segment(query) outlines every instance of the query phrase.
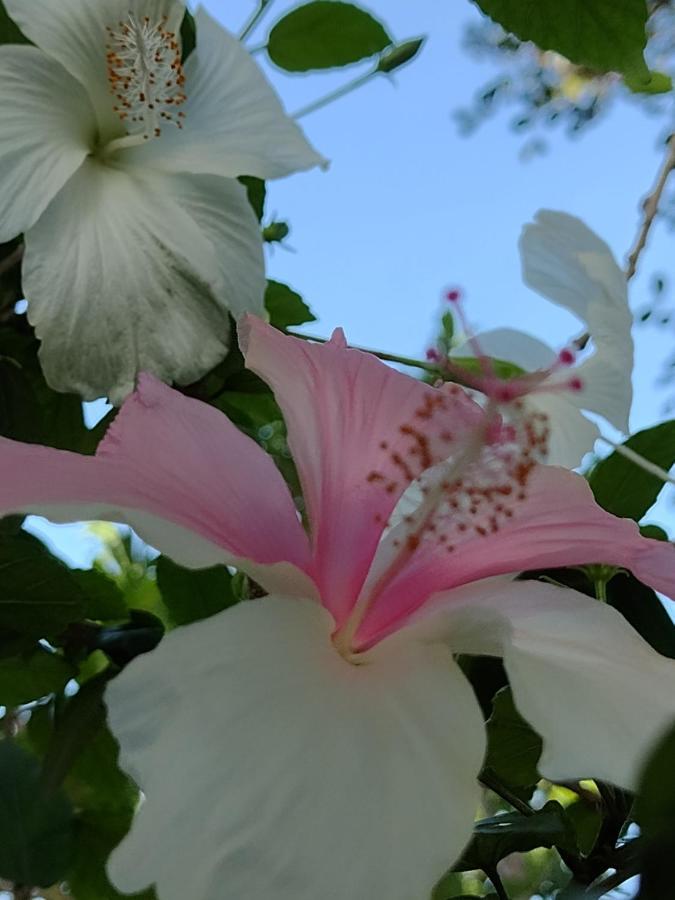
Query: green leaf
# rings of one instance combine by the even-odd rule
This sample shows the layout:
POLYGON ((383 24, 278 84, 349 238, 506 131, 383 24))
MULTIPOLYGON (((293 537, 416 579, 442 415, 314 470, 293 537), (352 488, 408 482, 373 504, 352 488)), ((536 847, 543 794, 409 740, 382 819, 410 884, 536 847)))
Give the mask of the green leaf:
POLYGON ((0 0, 0 44, 30 43, 10 17, 7 12, 4 5, 0 0))
POLYGON ((251 176, 240 176, 237 180, 245 187, 249 202, 259 222, 263 219, 266 196, 266 184, 264 180, 251 176))
POLYGON ((661 900, 672 895, 672 861, 675 855, 675 778, 673 767, 675 756, 675 726, 663 738, 652 753, 644 768, 635 804, 635 818, 641 830, 643 846, 639 900, 661 900))
POLYGON ((603 819, 598 807, 592 805, 582 799, 578 799, 565 808, 566 815, 574 827, 578 849, 582 854, 587 855, 592 851, 599 833, 603 819))
POLYGON ((272 280, 268 280, 265 296, 265 307, 270 317, 271 324, 277 328, 284 329, 290 326, 298 325, 316 320, 309 307, 305 304, 300 295, 285 284, 272 280))
POLYGON ((41 772, 38 760, 11 740, 0 740, 0 877, 20 885, 47 887, 63 877, 67 871, 73 848, 72 809, 63 792, 46 793, 40 782, 41 772))
POLYGON ((18 535, 0 535, 0 625, 20 633, 42 638, 58 634, 66 625, 81 618, 86 604, 86 599, 68 567, 49 553, 43 544, 34 537, 21 531, 18 535))
POLYGON ((543 50, 554 50, 573 62, 604 72, 613 71, 629 75, 634 83, 648 84, 651 76, 642 55, 646 44, 646 25, 648 12, 645 0, 541 0, 474 0, 481 10, 506 30, 523 41, 531 41, 543 50))
POLYGON ((0 706, 13 707, 36 700, 49 694, 62 691, 67 682, 75 676, 76 671, 58 655, 41 648, 31 654, 0 659, 0 706))
POLYGON ((650 72, 649 77, 646 81, 641 77, 636 78, 630 75, 624 75, 624 83, 629 89, 635 93, 654 94, 666 93, 670 91, 673 85, 671 77, 661 72, 650 72))
POLYGON ((675 625, 663 605, 654 591, 637 580, 634 576, 620 572, 609 581, 606 587, 608 603, 619 611, 650 645, 659 653, 675 660, 675 625))
POLYGON ((195 570, 184 568, 163 555, 157 562, 157 581, 165 605, 169 612, 171 626, 180 626, 209 617, 235 604, 238 600, 232 589, 232 577, 226 566, 220 565, 205 569, 195 570))
POLYGON ((275 64, 288 71, 296 72, 345 66, 373 56, 388 47, 392 42, 383 25, 366 11, 352 4, 333 0, 315 0, 293 10, 276 23, 270 32, 267 48, 270 57, 275 64))
POLYGON ((521 716, 515 708, 510 686, 497 692, 493 700, 493 711, 486 724, 488 739, 488 749, 485 762, 485 768, 491 770, 501 783, 509 787, 527 787, 536 784, 540 778, 537 766, 542 749, 542 739, 521 716))
MULTIPOLYGON (((654 503, 664 485, 660 478, 648 472, 615 450, 594 467, 588 479, 596 500, 604 509, 618 516, 640 520, 654 503)), ((675 420, 670 420, 630 436, 624 445, 649 461, 668 471, 675 462, 675 420)))
POLYGON ((195 20, 192 14, 186 10, 181 26, 180 32, 182 47, 182 62, 185 63, 190 55, 195 50, 197 37, 195 20))
POLYGON ((530 816, 525 816, 519 813, 506 813, 478 821, 474 827, 474 834, 472 839, 458 863, 454 867, 455 871, 468 871, 474 869, 481 869, 488 872, 493 871, 500 860, 514 852, 525 852, 541 847, 549 848, 556 846, 576 851, 576 841, 574 829, 562 806, 555 801, 548 801, 542 809, 530 816))
POLYGON ((123 593, 114 580, 97 569, 85 570, 74 569, 69 571, 85 597, 83 614, 86 618, 99 621, 103 621, 123 619, 127 617, 127 608, 123 593))
POLYGON ((643 537, 663 541, 668 541, 668 533, 661 527, 654 524, 646 524, 640 526, 640 532, 643 537))

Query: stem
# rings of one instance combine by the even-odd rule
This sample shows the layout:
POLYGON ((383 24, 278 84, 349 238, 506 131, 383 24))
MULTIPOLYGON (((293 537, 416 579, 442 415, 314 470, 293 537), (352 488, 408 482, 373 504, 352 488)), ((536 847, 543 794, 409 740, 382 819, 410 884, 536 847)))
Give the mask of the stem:
POLYGON ((324 107, 350 93, 367 82, 378 73, 378 69, 372 69, 337 89, 312 102, 294 113, 291 118, 297 119, 301 118, 324 107))
MULTIPOLYGON (((424 370, 440 376, 441 374, 437 365, 405 356, 398 355, 350 344, 350 348, 371 354, 384 361, 392 362, 407 366, 424 370)), ((287 330, 288 334, 294 337, 309 341, 321 343, 327 343, 329 339, 287 330)))
POLYGON ((503 883, 495 866, 488 871, 486 869, 486 873, 492 884, 499 899, 500 900, 509 900, 509 898, 503 883))
POLYGON ((622 444, 619 444, 606 437, 601 435, 600 438, 603 442, 610 446, 618 453, 628 459, 636 465, 658 478, 663 482, 675 485, 675 478, 662 468, 648 460, 630 448, 622 444))
POLYGON ((646 244, 649 233, 658 211, 659 204, 666 184, 671 173, 675 167, 675 140, 673 134, 667 140, 668 152, 660 170, 652 192, 648 194, 643 203, 643 219, 633 247, 628 256, 626 272, 626 277, 628 281, 632 278, 636 271, 639 258, 646 244))
POLYGON ((274 0, 259 0, 257 7, 252 14, 244 26, 239 36, 239 41, 244 41, 246 38, 254 29, 258 24, 264 15, 267 9, 274 0))
POLYGON ((606 602, 607 600, 606 586, 607 582, 602 579, 594 579, 594 588, 596 599, 602 602, 606 602))
POLYGON ((535 812, 529 805, 514 794, 493 776, 489 771, 484 771, 479 778, 480 782, 508 803, 515 809, 522 814, 526 816, 532 816, 535 812))

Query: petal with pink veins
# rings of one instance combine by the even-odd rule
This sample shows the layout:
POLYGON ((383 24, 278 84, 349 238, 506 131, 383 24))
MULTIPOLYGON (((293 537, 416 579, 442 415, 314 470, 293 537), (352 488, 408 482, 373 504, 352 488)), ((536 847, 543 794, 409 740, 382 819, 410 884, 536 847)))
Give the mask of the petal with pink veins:
POLYGON ((544 738, 544 748, 539 767, 543 776, 557 782, 582 778, 601 778, 633 791, 645 758, 662 733, 675 721, 675 662, 655 652, 614 608, 572 590, 535 582, 504 583, 502 579, 492 579, 435 597, 434 612, 421 611, 411 629, 418 638, 445 639, 453 652, 490 655, 503 657, 518 710, 544 738))
POLYGON ((327 344, 319 345, 283 335, 255 317, 248 316, 240 326, 240 339, 248 366, 272 387, 286 420, 291 451, 298 469, 309 514, 314 551, 316 576, 323 602, 341 626, 354 603, 365 578, 387 519, 405 488, 425 467, 447 457, 450 445, 482 420, 482 411, 458 388, 447 394, 397 372, 369 354, 348 348, 340 331, 327 344))
MULTIPOLYGON (((400 568, 371 601, 369 610, 357 634, 358 646, 367 646, 396 629, 433 594, 491 576, 549 567, 603 563, 628 568, 639 579, 662 593, 675 597, 675 548, 671 543, 643 538, 634 522, 612 516, 595 503, 590 487, 582 477, 561 468, 538 466, 530 478, 525 499, 512 501, 512 514, 495 533, 479 534, 476 529, 486 530, 480 519, 463 533, 451 533, 450 542, 442 543, 436 538, 426 537, 405 565, 400 568)), ((390 545, 406 528, 402 523, 388 535, 375 561, 369 581, 376 585, 378 568, 386 569, 391 557, 390 545)))
POLYGON ((286 485, 270 457, 214 408, 184 396, 147 375, 141 377, 138 389, 125 403, 93 458, 0 438, 0 467, 4 473, 0 487, 0 513, 31 512, 59 521, 97 518, 128 522, 147 541, 185 565, 201 566, 225 563, 240 565, 266 587, 312 597, 316 591, 306 574, 309 564, 309 546, 286 485))

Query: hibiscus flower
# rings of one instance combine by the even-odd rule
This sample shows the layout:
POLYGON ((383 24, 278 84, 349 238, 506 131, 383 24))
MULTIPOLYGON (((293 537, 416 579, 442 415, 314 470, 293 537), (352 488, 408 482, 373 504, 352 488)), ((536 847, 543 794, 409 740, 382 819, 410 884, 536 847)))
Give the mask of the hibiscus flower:
POLYGON ((611 516, 596 505, 585 479, 567 470, 537 465, 532 456, 544 433, 530 422, 528 445, 513 446, 513 433, 455 386, 435 389, 389 368, 369 354, 347 348, 340 331, 323 347, 287 337, 250 315, 243 323, 241 339, 248 366, 271 385, 288 425, 289 445, 302 482, 308 533, 274 461, 215 409, 143 376, 93 458, 0 439, 0 510, 35 512, 63 521, 94 517, 128 522, 150 543, 186 566, 231 564, 250 574, 269 594, 170 633, 155 650, 134 660, 108 688, 109 721, 121 745, 120 763, 137 781, 145 797, 130 832, 110 858, 109 873, 120 890, 135 891, 155 882, 160 900, 256 900, 267 896, 293 900, 425 897, 470 837, 480 793, 477 781, 485 749, 483 717, 472 690, 454 658, 456 652, 502 656, 519 710, 544 737, 541 773, 554 780, 596 776, 631 789, 646 753, 675 716, 675 663, 654 652, 615 609, 571 590, 537 582, 512 580, 520 570, 590 563, 614 563, 664 593, 675 590, 675 548, 641 536, 635 523, 611 516), (411 479, 422 485, 422 505, 394 525, 391 516, 411 479))
POLYGON ((40 357, 47 380, 57 390, 79 392, 86 400, 106 396, 117 403, 132 390, 138 371, 150 371, 163 380, 190 383, 208 371, 225 355, 229 342, 229 313, 263 312, 264 270, 260 229, 237 176, 276 178, 323 163, 294 122, 285 115, 277 96, 245 49, 202 9, 196 13, 197 47, 182 67, 180 30, 186 6, 175 0, 6 0, 6 10, 33 45, 0 46, 0 243, 24 233, 23 286, 28 303, 28 316, 42 342, 40 357))
POLYGON ((607 420, 622 433, 626 433, 632 400, 633 343, 631 334, 632 318, 628 303, 626 279, 607 244, 580 220, 568 214, 550 210, 540 210, 534 222, 525 226, 519 243, 524 282, 543 296, 574 314, 584 325, 583 345, 590 343, 592 350, 577 364, 574 341, 560 353, 528 334, 507 327, 480 333, 452 352, 451 358, 480 354, 514 363, 528 373, 522 378, 513 380, 509 385, 514 397, 522 395, 526 409, 545 413, 551 430, 547 462, 572 468, 579 465, 585 453, 591 450, 600 434, 597 424, 586 417, 582 411, 589 411, 607 420))

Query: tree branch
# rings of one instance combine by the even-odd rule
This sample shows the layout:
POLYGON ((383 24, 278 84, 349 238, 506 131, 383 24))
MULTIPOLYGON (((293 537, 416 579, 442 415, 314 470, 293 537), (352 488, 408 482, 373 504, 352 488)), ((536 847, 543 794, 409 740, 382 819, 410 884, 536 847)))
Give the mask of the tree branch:
POLYGON ((626 279, 630 280, 636 271, 639 258, 646 244, 649 233, 657 213, 663 192, 669 177, 675 166, 675 142, 674 135, 670 135, 667 142, 668 152, 660 170, 652 192, 646 197, 643 203, 643 219, 632 250, 628 256, 626 272, 626 279))

